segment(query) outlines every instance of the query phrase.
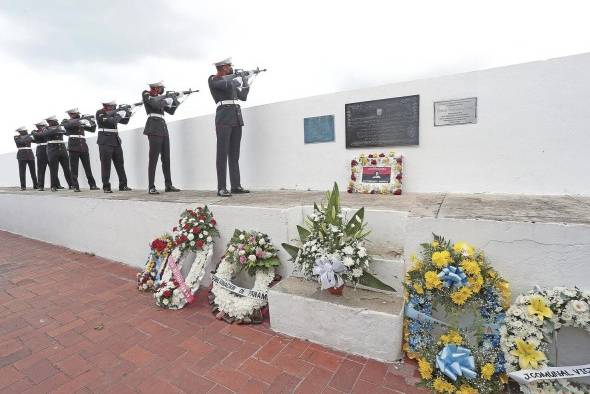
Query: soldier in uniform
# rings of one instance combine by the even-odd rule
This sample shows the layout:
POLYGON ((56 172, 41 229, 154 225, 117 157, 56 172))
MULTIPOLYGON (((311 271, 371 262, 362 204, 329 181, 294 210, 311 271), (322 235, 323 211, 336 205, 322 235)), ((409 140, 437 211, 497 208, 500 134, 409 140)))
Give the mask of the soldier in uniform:
POLYGON ((55 116, 50 117, 45 119, 48 125, 40 134, 47 139, 47 151, 51 180, 51 189, 53 192, 57 191, 57 186, 59 182, 59 175, 58 177, 59 166, 61 166, 70 190, 74 187, 71 182, 71 175, 69 165, 69 160, 67 151, 63 137, 65 134, 65 129, 59 125, 59 122, 55 116))
POLYGON ((84 119, 80 117, 80 113, 76 107, 67 111, 70 118, 62 120, 62 125, 65 129, 66 133, 69 137, 68 142, 69 159, 71 172, 71 178, 75 193, 80 191, 78 177, 78 171, 79 161, 81 161, 85 172, 90 190, 98 190, 96 183, 91 170, 89 151, 85 138, 85 130, 94 133, 96 129, 96 125, 92 119, 84 119))
MULTIPOLYGON (((45 179, 45 175, 48 164, 47 151, 46 149, 47 145, 47 141, 45 137, 42 137, 40 133, 48 126, 47 122, 44 120, 35 124, 37 129, 31 132, 31 136, 33 137, 33 141, 37 144, 36 150, 36 154, 38 174, 38 191, 44 191, 45 179)), ((58 189, 64 188, 58 184, 58 189)))
POLYGON ((143 134, 148 136, 149 146, 149 161, 148 166, 149 194, 159 194, 155 186, 155 174, 158 158, 161 156, 163 174, 165 179, 165 192, 178 192, 180 190, 172 185, 170 167, 170 148, 169 135, 166 123, 164 119, 164 112, 173 115, 180 104, 180 100, 183 96, 182 92, 174 95, 164 94, 164 86, 162 81, 149 84, 150 90, 141 92, 145 109, 148 116, 143 134))
POLYGON ((133 190, 127 186, 127 179, 124 167, 124 160, 121 139, 118 134, 118 124, 128 124, 131 114, 131 110, 117 110, 115 101, 111 101, 102 103, 103 108, 98 110, 95 117, 98 129, 98 136, 97 143, 99 146, 99 151, 101 163, 101 174, 104 193, 112 193, 110 181, 111 160, 115 167, 119 181, 119 191, 128 191, 133 190))
POLYGON ((25 126, 17 128, 14 136, 14 140, 18 149, 17 158, 19 165, 19 173, 21 190, 26 190, 26 166, 28 165, 34 189, 38 188, 35 166, 35 157, 31 148, 31 142, 33 141, 33 137, 27 133, 28 131, 25 126))
POLYGON ((243 122, 242 114, 238 100, 246 101, 249 91, 248 81, 235 76, 232 66, 231 57, 215 63, 217 74, 209 77, 208 82, 211 94, 217 105, 215 121, 217 140, 217 147, 216 162, 218 186, 218 196, 228 197, 232 194, 226 189, 227 167, 229 161, 229 167, 231 187, 231 192, 237 194, 250 192, 241 186, 239 164, 240 146, 243 122))

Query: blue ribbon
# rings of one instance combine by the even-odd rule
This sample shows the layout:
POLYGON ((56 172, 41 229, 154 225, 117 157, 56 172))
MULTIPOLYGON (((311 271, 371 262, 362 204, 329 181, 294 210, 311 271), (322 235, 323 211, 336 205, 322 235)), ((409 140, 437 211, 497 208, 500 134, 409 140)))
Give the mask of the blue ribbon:
POLYGON ((462 376, 468 379, 476 378, 474 357, 471 355, 471 351, 466 348, 452 344, 451 344, 444 347, 438 354, 436 358, 436 365, 439 370, 453 381, 456 381, 457 377, 462 376))
POLYGON ((465 286, 467 283, 467 278, 462 269, 462 268, 454 266, 448 266, 443 269, 437 276, 442 280, 445 287, 454 287, 459 288, 465 286))

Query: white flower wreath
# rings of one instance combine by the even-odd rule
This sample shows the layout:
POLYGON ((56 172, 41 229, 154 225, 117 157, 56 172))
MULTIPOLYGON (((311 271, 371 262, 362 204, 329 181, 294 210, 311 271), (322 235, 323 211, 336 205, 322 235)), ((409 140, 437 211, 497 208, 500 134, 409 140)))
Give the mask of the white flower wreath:
MULTIPOLYGON (((519 296, 507 312, 505 323, 501 328, 501 346, 505 355, 507 373, 523 370, 540 370, 548 366, 548 359, 547 355, 553 341, 555 332, 563 327, 581 328, 590 334, 590 291, 582 291, 576 288, 555 287, 551 289, 538 289, 519 296)), ((590 393, 590 387, 569 382, 557 377, 551 380, 542 380, 532 381, 521 386, 522 392, 541 393, 590 393)), ((533 377, 540 375, 551 376, 550 372, 541 374, 532 372, 533 377)))
POLYGON ((154 294, 155 299, 158 306, 169 309, 181 309, 188 303, 192 302, 192 298, 198 289, 205 272, 205 268, 208 264, 212 257, 213 251, 213 244, 207 244, 202 250, 194 251, 190 251, 182 253, 178 247, 174 249, 168 259, 168 263, 162 276, 159 286, 154 294), (175 278, 172 265, 176 265, 179 272, 188 264, 192 265, 182 284, 175 278), (182 285, 186 286, 187 292, 183 292, 182 285))
MULTIPOLYGON (((235 320, 243 320, 250 317, 254 312, 259 310, 267 305, 267 300, 245 296, 233 293, 216 282, 213 282, 212 292, 214 296, 214 302, 220 313, 224 313, 235 320)), ((266 270, 257 270, 255 274, 255 279, 254 284, 251 290, 266 293, 275 276, 275 271, 273 267, 266 270)), ((231 282, 233 276, 239 269, 236 263, 231 263, 228 259, 223 258, 218 266, 216 274, 217 277, 226 281, 231 282)))

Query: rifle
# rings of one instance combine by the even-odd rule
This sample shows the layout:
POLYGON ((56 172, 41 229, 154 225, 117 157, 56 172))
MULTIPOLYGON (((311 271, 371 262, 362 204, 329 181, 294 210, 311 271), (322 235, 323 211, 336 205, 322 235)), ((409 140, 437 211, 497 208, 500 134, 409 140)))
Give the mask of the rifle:
POLYGON ((93 121, 95 120, 95 116, 91 114, 84 114, 86 115, 82 115, 81 114, 80 119, 84 119, 89 121, 93 121))
MULTIPOLYGON (((176 98, 180 93, 181 92, 174 91, 166 91, 165 94, 167 96, 171 96, 169 97, 176 98)), ((197 89, 193 90, 191 87, 189 90, 181 91, 184 95, 189 95, 193 93, 199 92, 199 90, 197 89)))
POLYGON ((136 102, 138 103, 128 104, 120 104, 117 109, 118 110, 120 110, 131 111, 133 106, 133 108, 138 107, 143 105, 143 102, 136 102))
POLYGON ((267 69, 260 69, 258 66, 256 69, 248 70, 239 69, 235 69, 233 74, 226 75, 222 78, 224 79, 234 79, 238 77, 245 78, 262 73, 267 71, 267 69))

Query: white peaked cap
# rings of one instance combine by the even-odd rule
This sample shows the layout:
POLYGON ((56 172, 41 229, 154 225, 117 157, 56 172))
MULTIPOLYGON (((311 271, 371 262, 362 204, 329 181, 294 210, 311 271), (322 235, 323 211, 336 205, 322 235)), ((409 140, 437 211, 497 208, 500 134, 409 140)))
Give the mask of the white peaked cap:
POLYGON ((112 106, 116 105, 116 101, 114 100, 110 100, 112 101, 104 101, 103 100, 102 105, 108 105, 112 106))
POLYGON ((69 114, 74 113, 79 113, 81 112, 77 109, 79 108, 73 108, 68 110, 65 112, 69 114))
POLYGON ((37 126, 38 125, 44 126, 46 126, 49 124, 45 121, 47 120, 42 120, 34 124, 37 126))
POLYGON ((231 65, 232 63, 232 57, 228 57, 228 58, 222 60, 215 63, 213 64, 217 67, 225 65, 231 65))
POLYGON ((27 131, 27 130, 26 126, 22 126, 16 129, 17 132, 23 131, 27 131))
POLYGON ((150 88, 159 87, 164 87, 164 85, 163 81, 157 81, 159 82, 150 83, 148 84, 150 88))
POLYGON ((53 115, 44 119, 47 121, 58 121, 58 118, 57 120, 56 116, 53 115))

